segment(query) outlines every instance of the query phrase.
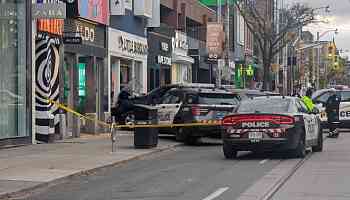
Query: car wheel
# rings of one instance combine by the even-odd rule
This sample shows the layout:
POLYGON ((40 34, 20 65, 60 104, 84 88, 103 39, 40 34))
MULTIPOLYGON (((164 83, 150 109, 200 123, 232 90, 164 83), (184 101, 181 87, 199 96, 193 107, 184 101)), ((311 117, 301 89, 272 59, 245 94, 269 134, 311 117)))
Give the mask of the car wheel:
POLYGON ((322 152, 323 150, 323 132, 321 128, 319 131, 319 132, 317 145, 312 147, 312 151, 315 152, 322 152))
POLYGON ((234 148, 233 146, 228 143, 224 142, 223 145, 223 152, 226 159, 233 159, 237 157, 237 152, 234 148))
POLYGON ((181 128, 178 128, 175 135, 176 137, 176 141, 181 142, 185 141, 184 140, 185 134, 185 129, 183 127, 179 127, 181 128))
POLYGON ((191 136, 186 136, 184 140, 184 143, 187 145, 191 145, 192 146, 197 144, 199 139, 199 137, 191 136))
POLYGON ((305 158, 306 154, 306 150, 305 139, 304 135, 306 134, 303 134, 300 138, 298 142, 298 145, 296 149, 295 148, 293 155, 294 153, 294 157, 299 158, 305 158))

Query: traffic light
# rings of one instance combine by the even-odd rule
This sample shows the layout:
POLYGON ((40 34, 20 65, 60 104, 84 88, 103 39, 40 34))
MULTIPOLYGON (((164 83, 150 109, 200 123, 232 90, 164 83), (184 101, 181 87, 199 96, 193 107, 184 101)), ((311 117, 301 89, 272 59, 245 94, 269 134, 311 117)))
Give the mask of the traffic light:
POLYGON ((329 47, 328 48, 328 57, 331 58, 333 54, 333 47, 331 46, 329 47))
POLYGON ((254 75, 254 70, 252 66, 253 65, 248 65, 248 69, 247 67, 246 72, 247 76, 251 76, 250 77, 254 75))

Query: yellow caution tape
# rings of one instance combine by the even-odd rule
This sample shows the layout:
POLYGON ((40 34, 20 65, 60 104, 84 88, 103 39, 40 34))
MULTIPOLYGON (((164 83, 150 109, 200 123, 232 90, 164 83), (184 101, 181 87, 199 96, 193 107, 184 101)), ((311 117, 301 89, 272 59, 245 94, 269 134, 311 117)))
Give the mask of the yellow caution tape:
POLYGON ((88 117, 70 108, 69 107, 50 99, 47 99, 49 103, 56 105, 57 107, 75 115, 80 118, 95 122, 103 126, 105 126, 111 128, 122 128, 127 128, 131 129, 136 128, 165 128, 186 127, 196 127, 200 126, 203 127, 216 126, 220 126, 221 124, 220 120, 204 120, 200 123, 196 123, 176 124, 159 124, 149 125, 151 124, 122 125, 110 124, 100 120, 94 118, 88 117))

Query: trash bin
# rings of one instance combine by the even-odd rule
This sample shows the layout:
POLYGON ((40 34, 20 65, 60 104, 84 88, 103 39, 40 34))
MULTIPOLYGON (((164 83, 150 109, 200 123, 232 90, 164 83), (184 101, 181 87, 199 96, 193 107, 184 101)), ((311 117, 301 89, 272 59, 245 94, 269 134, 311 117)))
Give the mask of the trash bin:
MULTIPOLYGON (((158 128, 135 128, 134 131, 134 144, 135 148, 149 148, 156 147, 158 143, 158 128)), ((154 125, 158 124, 157 109, 157 108, 149 106, 143 105, 136 105, 138 104, 134 105, 134 109, 135 125, 154 125)))

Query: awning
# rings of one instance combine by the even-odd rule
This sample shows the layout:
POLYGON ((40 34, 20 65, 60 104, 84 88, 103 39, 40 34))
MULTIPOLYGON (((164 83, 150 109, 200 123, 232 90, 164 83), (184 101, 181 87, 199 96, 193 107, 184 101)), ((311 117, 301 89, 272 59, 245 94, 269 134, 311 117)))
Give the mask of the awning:
POLYGON ((179 63, 192 64, 194 63, 194 59, 193 58, 189 56, 186 56, 174 54, 172 56, 172 62, 175 63, 179 63))

